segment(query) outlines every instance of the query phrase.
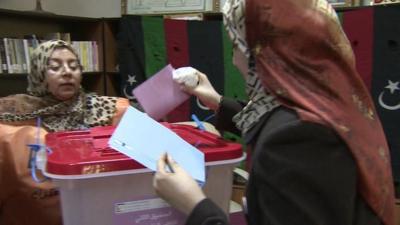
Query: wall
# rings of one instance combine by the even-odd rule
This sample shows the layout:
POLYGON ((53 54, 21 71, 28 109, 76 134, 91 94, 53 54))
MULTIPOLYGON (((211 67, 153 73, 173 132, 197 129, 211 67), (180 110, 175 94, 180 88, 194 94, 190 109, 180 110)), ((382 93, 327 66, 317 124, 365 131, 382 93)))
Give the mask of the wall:
MULTIPOLYGON (((47 11, 62 15, 66 15, 88 17, 120 17, 121 0, 42 0, 42 8, 47 11)), ((0 8, 18 10, 32 10, 35 8, 36 2, 35 0, 0 0, 0 8)))

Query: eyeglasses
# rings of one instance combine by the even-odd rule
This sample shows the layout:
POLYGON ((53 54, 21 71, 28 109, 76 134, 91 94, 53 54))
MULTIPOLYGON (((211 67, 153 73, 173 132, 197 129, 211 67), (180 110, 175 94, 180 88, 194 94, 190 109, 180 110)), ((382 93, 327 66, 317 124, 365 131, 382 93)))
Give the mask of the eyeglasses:
POLYGON ((81 64, 76 60, 71 60, 66 62, 62 62, 58 60, 54 60, 50 59, 48 64, 47 66, 47 70, 48 70, 55 73, 60 73, 66 71, 68 70, 66 69, 72 70, 70 71, 74 72, 78 70, 81 70, 82 68, 81 64))

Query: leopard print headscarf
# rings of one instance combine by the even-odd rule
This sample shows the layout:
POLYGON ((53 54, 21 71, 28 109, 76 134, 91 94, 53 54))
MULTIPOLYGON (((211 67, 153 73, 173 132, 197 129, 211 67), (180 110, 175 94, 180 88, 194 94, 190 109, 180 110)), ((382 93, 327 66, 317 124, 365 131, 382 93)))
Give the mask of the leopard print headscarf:
POLYGON ((262 116, 271 111, 280 105, 276 98, 266 93, 264 88, 259 79, 255 67, 255 62, 249 50, 246 40, 245 11, 245 0, 227 0, 223 8, 224 25, 234 45, 244 54, 248 61, 248 69, 245 80, 246 80, 246 92, 250 100, 245 108, 233 117, 233 121, 238 129, 244 134, 248 132, 261 118, 262 116))
POLYGON ((41 116, 43 122, 43 126, 50 131, 59 131, 85 129, 96 126, 102 126, 111 124, 112 118, 115 112, 117 99, 116 97, 99 96, 92 93, 85 93, 82 88, 73 99, 65 101, 60 101, 54 98, 48 91, 46 81, 46 74, 48 59, 56 48, 65 48, 69 50, 79 59, 78 55, 71 45, 66 42, 59 40, 52 40, 40 44, 33 52, 31 56, 31 71, 28 75, 28 85, 27 90, 28 94, 19 94, 5 97, 0 99, 0 121, 9 122, 13 122, 31 120, 41 116))

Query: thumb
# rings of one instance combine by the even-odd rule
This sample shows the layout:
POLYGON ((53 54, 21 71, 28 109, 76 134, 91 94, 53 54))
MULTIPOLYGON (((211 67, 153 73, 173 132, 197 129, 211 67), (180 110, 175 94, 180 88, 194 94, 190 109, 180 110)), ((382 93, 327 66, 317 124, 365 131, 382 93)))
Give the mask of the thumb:
POLYGON ((175 172, 184 173, 186 173, 186 171, 171 157, 168 153, 166 157, 167 164, 169 164, 175 172))
POLYGON ((173 169, 179 168, 180 167, 176 161, 174 160, 173 159, 170 155, 171 154, 166 153, 166 158, 165 156, 166 163, 170 165, 173 169))
POLYGON ((189 93, 189 94, 193 94, 194 88, 192 87, 187 86, 183 84, 180 85, 180 86, 183 91, 189 93))

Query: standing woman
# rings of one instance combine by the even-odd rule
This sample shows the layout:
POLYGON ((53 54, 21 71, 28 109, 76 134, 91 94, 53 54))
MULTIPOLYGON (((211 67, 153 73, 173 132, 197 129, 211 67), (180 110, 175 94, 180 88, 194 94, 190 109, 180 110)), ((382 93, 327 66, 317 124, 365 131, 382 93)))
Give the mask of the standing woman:
MULTIPOLYGON (((202 102, 217 112, 217 128, 239 129, 252 151, 250 174, 247 190, 247 222, 254 225, 394 225, 394 195, 389 153, 383 130, 369 94, 356 70, 354 56, 348 40, 342 30, 336 14, 326 0, 227 0, 223 9, 225 24, 234 44, 234 64, 245 73, 247 91, 250 100, 246 106, 220 96, 213 88, 204 74, 199 73, 200 82, 197 87, 191 88, 182 84, 185 90, 200 98, 202 102)), ((158 170, 154 178, 154 186, 157 193, 172 205, 188 215, 187 224, 228 224, 226 216, 201 190, 185 171, 165 155, 158 161, 158 170), (171 161, 174 173, 168 173, 165 169, 165 161, 171 161)))
POLYGON ((31 57, 31 72, 28 76, 28 94, 19 94, 0 98, 0 224, 9 225, 58 225, 62 224, 60 205, 58 191, 49 179, 41 183, 36 183, 31 176, 31 169, 28 168, 30 151, 27 145, 36 143, 37 129, 35 126, 36 120, 39 116, 42 122, 40 130, 40 142, 44 144, 44 136, 47 132, 86 129, 91 127, 117 124, 129 103, 127 99, 112 97, 101 96, 91 93, 85 93, 81 87, 82 73, 82 68, 77 54, 70 44, 60 40, 52 40, 40 44, 34 51, 31 57))

